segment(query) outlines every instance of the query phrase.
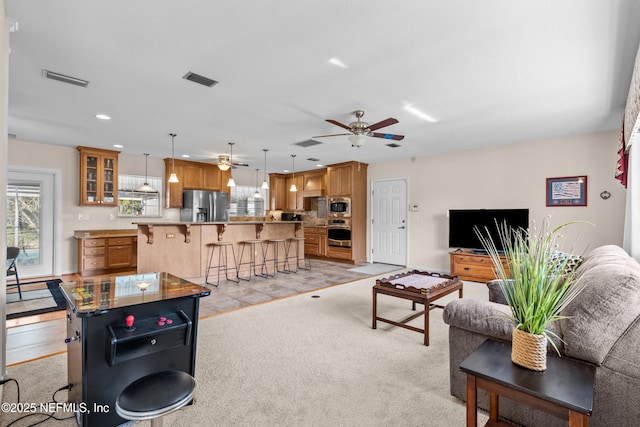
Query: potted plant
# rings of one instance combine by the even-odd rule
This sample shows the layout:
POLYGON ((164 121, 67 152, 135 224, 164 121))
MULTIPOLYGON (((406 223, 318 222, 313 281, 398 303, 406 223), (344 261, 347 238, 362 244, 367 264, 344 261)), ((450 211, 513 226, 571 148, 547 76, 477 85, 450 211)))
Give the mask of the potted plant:
POLYGON ((505 252, 499 251, 488 229, 480 230, 476 228, 476 233, 495 266, 501 287, 515 323, 512 346, 512 361, 517 364, 536 371, 546 370, 547 341, 560 353, 551 337, 561 339, 546 327, 551 323, 564 317, 560 313, 579 293, 584 287, 579 280, 574 280, 575 270, 579 264, 575 262, 575 258, 566 253, 559 251, 562 230, 575 222, 566 223, 552 229, 547 216, 541 229, 536 231, 535 227, 531 230, 509 228, 506 223, 496 225, 498 238, 505 252), (503 265, 501 254, 506 260, 508 271, 503 265))

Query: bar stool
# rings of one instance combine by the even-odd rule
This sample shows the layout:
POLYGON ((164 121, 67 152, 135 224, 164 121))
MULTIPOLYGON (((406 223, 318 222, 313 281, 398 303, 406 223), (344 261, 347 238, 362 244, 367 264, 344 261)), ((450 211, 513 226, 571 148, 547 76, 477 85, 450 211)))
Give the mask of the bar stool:
POLYGON ((267 270, 265 249, 262 240, 248 240, 239 242, 242 246, 241 253, 239 257, 239 262, 237 268, 238 279, 247 281, 251 280, 252 276, 265 278, 270 277, 267 270), (243 265, 249 265, 249 276, 246 278, 240 276, 240 270, 243 265), (249 260, 244 262, 243 263, 245 248, 248 248, 249 252, 249 260), (257 265, 261 265, 261 272, 259 273, 256 271, 257 265), (260 261, 259 264, 256 261, 260 261))
MULTIPOLYGON (((304 257, 304 249, 302 253, 302 258, 300 258, 300 242, 302 242, 303 249, 305 238, 303 237, 292 237, 287 240, 288 244, 287 253, 287 259, 295 259, 295 270, 291 270, 295 273, 298 273, 298 269, 305 270, 311 270, 311 264, 309 258, 304 257), (295 244, 295 252, 292 256, 291 246, 295 244), (302 267, 300 267, 300 261, 302 261, 302 267)), ((291 266, 290 262, 288 266, 291 266)))
POLYGON ((115 404, 116 413, 122 418, 134 421, 151 420, 151 427, 162 427, 162 416, 166 415, 183 407, 193 400, 196 384, 194 378, 186 372, 172 370, 150 374, 138 379, 126 387, 117 398, 115 404))
POLYGON ((220 274, 222 270, 224 272, 226 280, 231 281, 235 283, 239 283, 238 273, 238 269, 233 244, 230 242, 224 242, 220 241, 212 243, 212 249, 206 274, 205 283, 211 285, 218 286, 220 282, 220 274), (217 283, 209 283, 209 273, 211 269, 217 269, 217 283), (228 266, 228 250, 230 247, 233 260, 233 266, 228 266), (218 250, 218 261, 217 265, 211 265, 216 251, 216 247, 218 250), (235 280, 229 277, 228 273, 230 270, 234 272, 235 280))
POLYGON ((269 261, 273 261, 273 276, 275 276, 277 272, 288 274, 290 273, 288 258, 288 249, 286 243, 284 239, 266 239, 267 246, 265 254, 268 254, 270 246, 272 248, 273 258, 265 259, 265 266, 269 261), (281 261, 283 265, 283 269, 281 271, 278 267, 279 261, 279 248, 284 254, 284 259, 281 261))

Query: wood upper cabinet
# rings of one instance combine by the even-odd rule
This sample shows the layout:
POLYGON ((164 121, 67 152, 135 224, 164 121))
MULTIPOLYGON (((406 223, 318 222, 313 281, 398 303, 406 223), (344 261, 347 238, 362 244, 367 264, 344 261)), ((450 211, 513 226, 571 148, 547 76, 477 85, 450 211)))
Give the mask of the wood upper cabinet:
POLYGON ((269 174, 269 196, 270 200, 269 207, 272 210, 286 210, 288 201, 288 189, 286 186, 287 182, 286 175, 282 174, 269 174))
POLYGON ((328 196, 344 196, 351 197, 353 190, 353 186, 352 181, 354 166, 353 164, 349 164, 343 165, 330 166, 327 168, 328 182, 329 187, 328 196))
POLYGON ((170 208, 182 208, 182 193, 184 189, 206 190, 230 192, 230 188, 226 186, 230 175, 230 170, 222 171, 215 165, 206 163, 187 161, 167 158, 165 160, 165 207, 170 208), (172 166, 179 181, 178 183, 169 183, 168 179, 172 171, 172 166))
POLYGON ((118 159, 119 151, 108 150, 79 146, 77 148, 80 154, 79 193, 79 205, 84 206, 116 206, 118 202, 118 159))
POLYGON ((295 176, 291 175, 287 176, 286 181, 285 189, 287 196, 286 210, 301 210, 304 208, 303 203, 303 185, 304 187, 303 176, 300 174, 296 174, 295 176), (295 184, 297 191, 293 192, 290 191, 292 184, 295 184))

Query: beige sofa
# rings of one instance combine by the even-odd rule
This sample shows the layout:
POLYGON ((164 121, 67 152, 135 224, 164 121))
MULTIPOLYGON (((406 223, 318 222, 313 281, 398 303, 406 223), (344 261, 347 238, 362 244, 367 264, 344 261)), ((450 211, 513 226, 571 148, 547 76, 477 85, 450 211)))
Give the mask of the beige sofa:
MULTIPOLYGON (((561 313, 569 318, 552 323, 551 328, 566 344, 557 343, 563 357, 568 357, 594 364, 596 368, 593 413, 589 421, 589 426, 640 426, 640 264, 619 247, 608 245, 599 247, 590 252, 576 272, 576 280, 587 281, 586 289, 561 313)), ((449 327, 450 389, 452 395, 465 400, 466 377, 458 368, 459 364, 483 342, 488 338, 510 342, 513 324, 498 313, 509 313, 508 307, 499 301, 505 301, 495 283, 490 286, 490 301, 467 299, 456 300, 448 304, 442 314, 449 327)), ((555 417, 505 399, 500 400, 500 415, 509 420, 527 426, 566 426, 567 422, 555 417)), ((480 392, 477 405, 486 409, 488 405, 486 393, 480 392)))

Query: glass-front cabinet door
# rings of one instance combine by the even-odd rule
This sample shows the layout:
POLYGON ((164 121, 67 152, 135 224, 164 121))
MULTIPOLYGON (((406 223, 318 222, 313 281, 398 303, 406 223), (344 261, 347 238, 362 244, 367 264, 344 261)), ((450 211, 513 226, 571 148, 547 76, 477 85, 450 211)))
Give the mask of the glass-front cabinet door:
POLYGON ((117 175, 118 151, 98 149, 80 146, 76 148, 80 151, 80 185, 79 204, 86 206, 96 205, 105 206, 117 206, 118 182, 117 175))

